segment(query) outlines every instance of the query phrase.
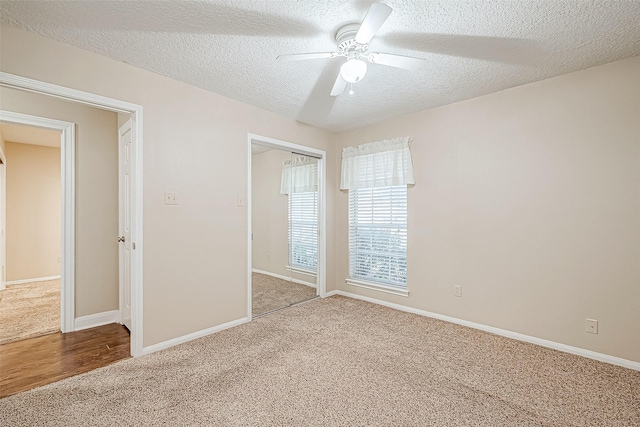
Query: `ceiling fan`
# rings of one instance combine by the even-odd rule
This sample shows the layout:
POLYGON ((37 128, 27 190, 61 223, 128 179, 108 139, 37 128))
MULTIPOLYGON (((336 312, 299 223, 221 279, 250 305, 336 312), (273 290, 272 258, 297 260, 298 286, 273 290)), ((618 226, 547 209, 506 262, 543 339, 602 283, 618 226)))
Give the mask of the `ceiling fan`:
MULTIPOLYGON (((291 54, 281 55, 276 58, 281 61, 292 61, 314 59, 324 59, 340 57, 344 57, 348 60, 341 67, 330 94, 332 96, 337 96, 343 93, 348 83, 352 84, 361 81, 367 71, 367 62, 411 70, 417 70, 424 66, 426 62, 424 59, 393 54, 368 52, 368 44, 390 15, 392 11, 391 7, 383 3, 374 3, 370 7, 361 25, 355 24, 349 24, 342 27, 336 32, 337 52, 291 54)), ((353 94, 352 88, 348 93, 353 94)))

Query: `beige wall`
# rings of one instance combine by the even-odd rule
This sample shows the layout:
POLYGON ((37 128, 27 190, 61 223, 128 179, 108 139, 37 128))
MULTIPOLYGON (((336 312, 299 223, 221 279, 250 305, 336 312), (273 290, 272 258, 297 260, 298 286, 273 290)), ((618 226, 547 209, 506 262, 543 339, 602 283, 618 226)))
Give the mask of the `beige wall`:
POLYGON ((288 263, 288 207, 287 196, 280 194, 280 181, 283 162, 291 158, 291 153, 279 150, 273 150, 266 152, 252 155, 252 231, 253 235, 252 250, 252 262, 253 268, 281 275, 288 276, 289 274, 285 267, 288 263))
POLYGON ((6 162, 6 281, 13 281, 55 276, 60 274, 59 260, 61 241, 60 149, 35 145, 15 143, 6 141, 5 146, 6 162))
MULTIPOLYGON (((247 196, 247 133, 255 133, 328 151, 331 134, 288 118, 67 45, 2 24, 1 31, 0 67, 2 71, 140 104, 144 109, 144 331, 143 342, 147 346, 244 317, 247 312, 247 207, 237 207, 237 196, 247 196), (164 206, 163 191, 174 191, 180 194, 180 206, 164 206)), ((332 151, 329 159, 328 208, 332 212, 335 183, 334 160, 332 151)), ((328 226, 328 277, 335 277, 333 266, 333 223, 328 226)))
POLYGON ((252 227, 253 238, 252 247, 252 268, 269 272, 314 284, 317 278, 297 273, 291 273, 285 268, 288 264, 288 196, 280 194, 281 178, 283 162, 291 159, 292 153, 280 150, 273 150, 252 155, 252 227))
POLYGON ((415 138, 412 148, 417 185, 409 190, 408 298, 397 297, 344 284, 348 273, 347 229, 347 194, 339 193, 336 202, 336 279, 339 289, 640 362, 640 69, 640 56, 385 122, 337 136, 336 155, 344 146, 407 135, 415 138), (599 320, 599 335, 584 333, 586 317, 599 320), (454 285, 463 285, 463 298, 454 297, 454 285))
POLYGON ((117 114, 103 110, 42 95, 6 88, 0 88, 0 108, 5 110, 55 119, 76 123, 76 235, 75 268, 76 278, 75 313, 77 317, 118 309, 118 248, 117 244, 118 228, 118 175, 117 114))

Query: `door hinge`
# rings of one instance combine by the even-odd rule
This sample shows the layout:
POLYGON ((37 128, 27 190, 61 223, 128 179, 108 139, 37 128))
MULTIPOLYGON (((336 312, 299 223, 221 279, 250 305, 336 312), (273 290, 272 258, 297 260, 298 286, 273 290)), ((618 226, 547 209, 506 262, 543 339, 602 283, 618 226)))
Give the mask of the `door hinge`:
POLYGON ((136 242, 132 243, 132 249, 135 250, 136 248, 136 244, 134 243, 136 242))

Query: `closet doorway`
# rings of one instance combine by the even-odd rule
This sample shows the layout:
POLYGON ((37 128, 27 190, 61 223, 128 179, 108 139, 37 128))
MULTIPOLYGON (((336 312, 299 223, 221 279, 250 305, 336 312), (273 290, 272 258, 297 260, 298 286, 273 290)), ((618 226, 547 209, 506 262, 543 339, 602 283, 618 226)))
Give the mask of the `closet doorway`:
POLYGON ((306 147, 262 137, 249 135, 249 169, 250 173, 248 202, 249 214, 249 317, 259 317, 320 296, 324 296, 324 215, 324 152, 306 147))

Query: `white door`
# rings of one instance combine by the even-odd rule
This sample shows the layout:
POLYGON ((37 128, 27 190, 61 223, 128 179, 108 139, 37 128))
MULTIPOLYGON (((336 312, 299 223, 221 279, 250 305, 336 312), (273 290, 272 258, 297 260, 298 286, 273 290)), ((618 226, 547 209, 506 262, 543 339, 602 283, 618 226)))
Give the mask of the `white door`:
POLYGON ((119 130, 119 227, 120 233, 118 237, 119 250, 120 294, 120 316, 121 322, 131 331, 131 251, 132 247, 131 236, 131 198, 132 186, 131 173, 132 139, 131 120, 128 120, 119 130))

